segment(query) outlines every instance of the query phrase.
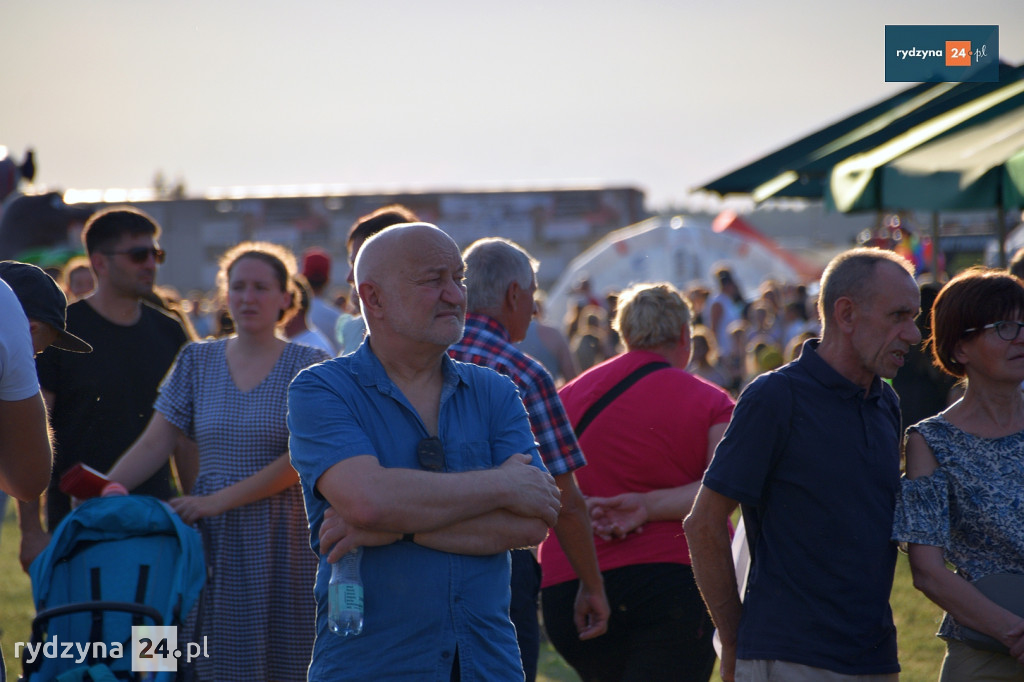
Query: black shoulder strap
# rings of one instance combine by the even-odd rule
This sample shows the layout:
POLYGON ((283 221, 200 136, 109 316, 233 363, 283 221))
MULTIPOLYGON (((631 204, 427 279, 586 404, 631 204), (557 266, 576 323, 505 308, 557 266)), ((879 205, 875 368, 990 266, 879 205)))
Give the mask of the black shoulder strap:
POLYGON ((587 410, 574 428, 575 433, 578 439, 593 420, 597 417, 600 412, 630 387, 646 375, 658 370, 671 367, 669 363, 662 361, 655 361, 639 367, 625 377, 593 404, 587 410))

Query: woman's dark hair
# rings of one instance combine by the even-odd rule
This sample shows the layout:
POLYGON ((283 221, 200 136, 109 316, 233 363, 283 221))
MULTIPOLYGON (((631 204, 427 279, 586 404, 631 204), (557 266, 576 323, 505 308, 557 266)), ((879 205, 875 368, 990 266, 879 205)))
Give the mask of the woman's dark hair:
POLYGON ((931 320, 932 335, 930 343, 935 364, 946 372, 957 377, 965 377, 965 368, 953 358, 958 342, 962 339, 971 338, 983 332, 982 327, 1001 320, 1018 320, 1024 313, 1024 282, 1005 271, 976 266, 962 272, 952 279, 941 289, 932 307, 931 320), (976 330, 969 333, 964 332, 968 329, 976 330))

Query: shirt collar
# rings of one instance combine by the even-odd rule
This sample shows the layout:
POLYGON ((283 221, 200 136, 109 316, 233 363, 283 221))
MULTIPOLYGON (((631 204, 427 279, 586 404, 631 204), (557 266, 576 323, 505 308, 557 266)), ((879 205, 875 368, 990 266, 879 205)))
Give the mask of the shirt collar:
POLYGON ((485 314, 468 312, 466 316, 465 325, 467 329, 471 329, 477 332, 487 332, 495 335, 510 343, 510 335, 506 327, 495 319, 485 314))
MULTIPOLYGON (((385 394, 397 389, 387 374, 381 362, 373 352, 370 343, 369 334, 352 356, 352 370, 361 384, 365 386, 377 385, 385 394)), ((452 360, 447 353, 443 353, 441 358, 444 381, 443 397, 447 396, 460 383, 466 383, 464 369, 452 360)))
MULTIPOLYGON (((864 389, 842 375, 821 358, 817 351, 820 341, 819 339, 811 339, 804 342, 798 361, 812 377, 829 390, 833 390, 847 398, 864 398, 864 389)), ((882 396, 882 380, 875 374, 867 393, 867 398, 876 400, 882 396)))

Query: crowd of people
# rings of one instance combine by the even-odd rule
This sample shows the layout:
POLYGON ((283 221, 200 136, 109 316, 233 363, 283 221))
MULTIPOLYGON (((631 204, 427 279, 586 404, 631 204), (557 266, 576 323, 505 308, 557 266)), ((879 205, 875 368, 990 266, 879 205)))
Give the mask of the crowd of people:
POLYGON ((1024 533, 1015 517, 1024 504, 1024 283, 1018 273, 975 267, 944 283, 917 278, 911 263, 891 251, 861 247, 838 254, 811 288, 765 280, 749 299, 728 266, 714 271, 714 287, 647 283, 600 294, 581 280, 563 325, 544 322, 534 256, 506 238, 481 239, 461 249, 448 234, 395 204, 358 219, 348 234, 348 292, 333 284, 331 255, 316 247, 297 256, 278 244, 243 241, 220 259, 216 293, 179 295, 154 283, 165 254, 157 221, 134 207, 113 207, 91 216, 82 232, 85 254, 51 276, 30 264, 0 262, 0 370, 0 488, 18 498, 21 561, 26 570, 77 503, 59 490, 60 475, 83 462, 133 492, 162 499, 201 536, 208 570, 202 598, 183 624, 182 641, 207 640, 208 654, 181 668, 194 680, 535 680, 542 631, 583 680, 709 680, 716 661, 712 635, 717 627, 722 680, 894 680, 899 673, 896 631, 889 603, 899 543, 906 547, 916 586, 947 613, 938 633, 948 644, 941 680, 1024 680, 1024 618, 1003 601, 1004 591, 1024 591, 1024 533), (339 637, 328 625, 331 564, 355 549, 361 550, 365 628, 357 636, 339 637), (751 560, 742 574, 732 543, 737 509, 751 560))

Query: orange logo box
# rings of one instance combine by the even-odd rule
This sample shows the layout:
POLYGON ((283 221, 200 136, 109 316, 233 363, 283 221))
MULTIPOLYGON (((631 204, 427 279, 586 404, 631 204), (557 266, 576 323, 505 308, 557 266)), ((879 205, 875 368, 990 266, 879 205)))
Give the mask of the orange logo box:
POLYGON ((945 66, 970 66, 972 53, 970 41, 945 41, 945 66))

